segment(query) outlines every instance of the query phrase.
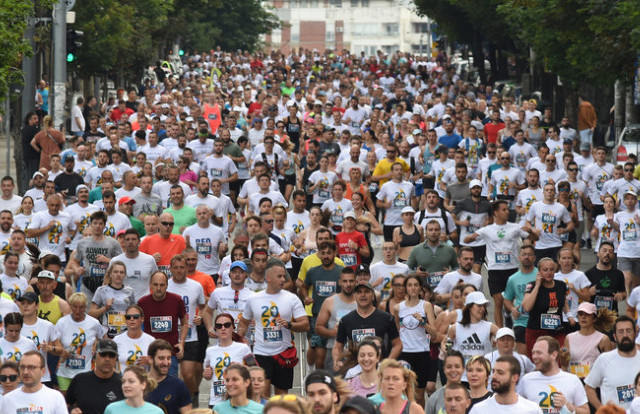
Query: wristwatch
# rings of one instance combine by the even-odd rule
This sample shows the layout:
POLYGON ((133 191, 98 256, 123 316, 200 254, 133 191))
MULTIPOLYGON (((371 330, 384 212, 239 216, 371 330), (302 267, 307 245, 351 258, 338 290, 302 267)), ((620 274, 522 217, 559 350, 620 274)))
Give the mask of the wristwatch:
POLYGON ((292 328, 292 323, 289 321, 287 321, 287 327, 290 331, 292 328))

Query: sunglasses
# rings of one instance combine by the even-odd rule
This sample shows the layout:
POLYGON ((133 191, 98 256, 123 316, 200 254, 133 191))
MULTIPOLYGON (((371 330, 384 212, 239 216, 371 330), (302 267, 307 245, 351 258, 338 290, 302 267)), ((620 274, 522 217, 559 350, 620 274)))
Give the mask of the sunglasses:
POLYGON ((487 154, 496 154, 496 151, 487 151, 487 154))
POLYGON ((172 222, 166 222, 162 221, 161 224, 165 226, 172 226, 175 224, 172 222))
POLYGON ((116 358, 117 356, 118 355, 112 352, 101 352, 97 354, 103 358, 108 357, 112 358, 116 358))
POLYGON ((9 375, 0 375, 0 382, 5 382, 8 380, 11 382, 17 381, 18 377, 18 375, 16 374, 13 374, 9 375))
POLYGON ((134 320, 140 319, 142 315, 140 314, 131 314, 129 315, 125 315, 125 319, 128 320, 129 320, 136 319, 134 320))
POLYGON ((546 160, 547 163, 556 163, 556 161, 554 160, 546 160))
POLYGON ((263 221, 266 223, 271 224, 275 221, 272 219, 267 219, 263 221))
POLYGON ((224 323, 216 323, 215 325, 215 329, 218 330, 223 328, 228 329, 232 327, 233 325, 233 323, 231 322, 226 322, 224 323))
POLYGON ((576 168, 571 168, 566 171, 572 172, 575 172, 579 170, 576 168))
POLYGON ((624 172, 632 172, 635 170, 631 169, 626 169, 625 167, 624 172))

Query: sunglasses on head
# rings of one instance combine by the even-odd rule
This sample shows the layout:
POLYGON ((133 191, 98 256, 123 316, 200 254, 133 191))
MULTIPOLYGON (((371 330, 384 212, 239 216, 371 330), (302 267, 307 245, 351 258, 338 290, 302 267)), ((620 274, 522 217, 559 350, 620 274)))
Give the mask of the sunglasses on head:
POLYGON ((233 325, 233 323, 231 322, 227 322, 223 323, 215 323, 215 329, 218 330, 223 328, 228 329, 232 327, 233 325))

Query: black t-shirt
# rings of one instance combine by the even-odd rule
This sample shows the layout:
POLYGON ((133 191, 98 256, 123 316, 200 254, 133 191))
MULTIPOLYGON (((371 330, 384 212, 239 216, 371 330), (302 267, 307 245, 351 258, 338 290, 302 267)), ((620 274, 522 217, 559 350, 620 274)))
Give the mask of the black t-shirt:
POLYGON ((36 159, 40 160, 40 154, 29 144, 34 137, 39 131, 39 128, 36 126, 26 125, 22 130, 22 139, 21 144, 23 155, 24 160, 36 159))
POLYGON ((613 298, 614 295, 619 292, 625 292, 624 274, 618 269, 600 270, 595 266, 591 269, 584 273, 591 283, 596 289, 596 295, 591 297, 590 302, 594 303, 598 309, 602 307, 605 307, 618 313, 618 303, 613 298))
POLYGON ((110 379, 102 379, 96 376, 94 371, 77 374, 71 382, 65 397, 68 405, 72 407, 77 407, 81 409, 83 414, 103 414, 108 404, 125 399, 123 398, 121 375, 115 373, 110 379))
POLYGON ((64 172, 56 177, 54 181, 55 185, 56 192, 62 192, 63 190, 67 190, 67 196, 75 196, 76 187, 81 184, 84 184, 84 179, 77 173, 68 174, 64 172))
MULTIPOLYGON (((545 329, 551 332, 557 331, 562 329, 562 314, 566 299, 567 285, 562 281, 554 280, 554 286, 550 289, 541 285, 533 308, 529 313, 529 318, 527 328, 532 329, 545 329)), ((527 284, 526 293, 530 293, 534 287, 534 283, 527 284)))
POLYGON ((382 357, 386 358, 389 354, 391 347, 391 341, 399 337, 398 330, 392 315, 376 308, 373 313, 366 318, 361 317, 357 310, 352 311, 343 317, 339 323, 336 341, 345 344, 349 343, 355 345, 367 337, 376 336, 383 338, 383 344, 382 357))

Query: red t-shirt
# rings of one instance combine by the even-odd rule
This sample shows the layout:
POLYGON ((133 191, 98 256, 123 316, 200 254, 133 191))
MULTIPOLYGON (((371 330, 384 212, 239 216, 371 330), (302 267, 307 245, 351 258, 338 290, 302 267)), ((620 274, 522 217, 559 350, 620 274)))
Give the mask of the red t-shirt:
POLYGON ((359 247, 360 248, 367 245, 364 235, 358 231, 354 231, 349 233, 341 232, 337 234, 335 239, 338 246, 338 257, 344 262, 345 266, 355 269, 361 262, 362 257, 358 252, 359 247), (352 249, 348 244, 348 240, 353 240, 358 246, 357 250, 352 249))
POLYGON ((159 233, 154 235, 145 237, 141 243, 139 249, 142 252, 151 255, 156 253, 160 253, 162 259, 157 264, 159 269, 170 276, 170 270, 169 272, 170 262, 172 257, 183 252, 186 247, 186 243, 183 236, 173 234, 167 239, 162 238, 159 233))
POLYGON ((495 143, 497 142, 498 132, 501 130, 505 128, 505 124, 501 122, 497 123, 499 124, 494 124, 490 122, 484 126, 484 136, 488 143, 495 143))
POLYGON ((167 292, 165 298, 161 301, 156 301, 151 294, 143 297, 138 301, 138 305, 144 310, 144 332, 152 336, 157 339, 165 339, 172 345, 178 344, 179 340, 179 333, 178 329, 181 319, 187 314, 185 304, 182 298, 178 295, 173 293, 167 292))

